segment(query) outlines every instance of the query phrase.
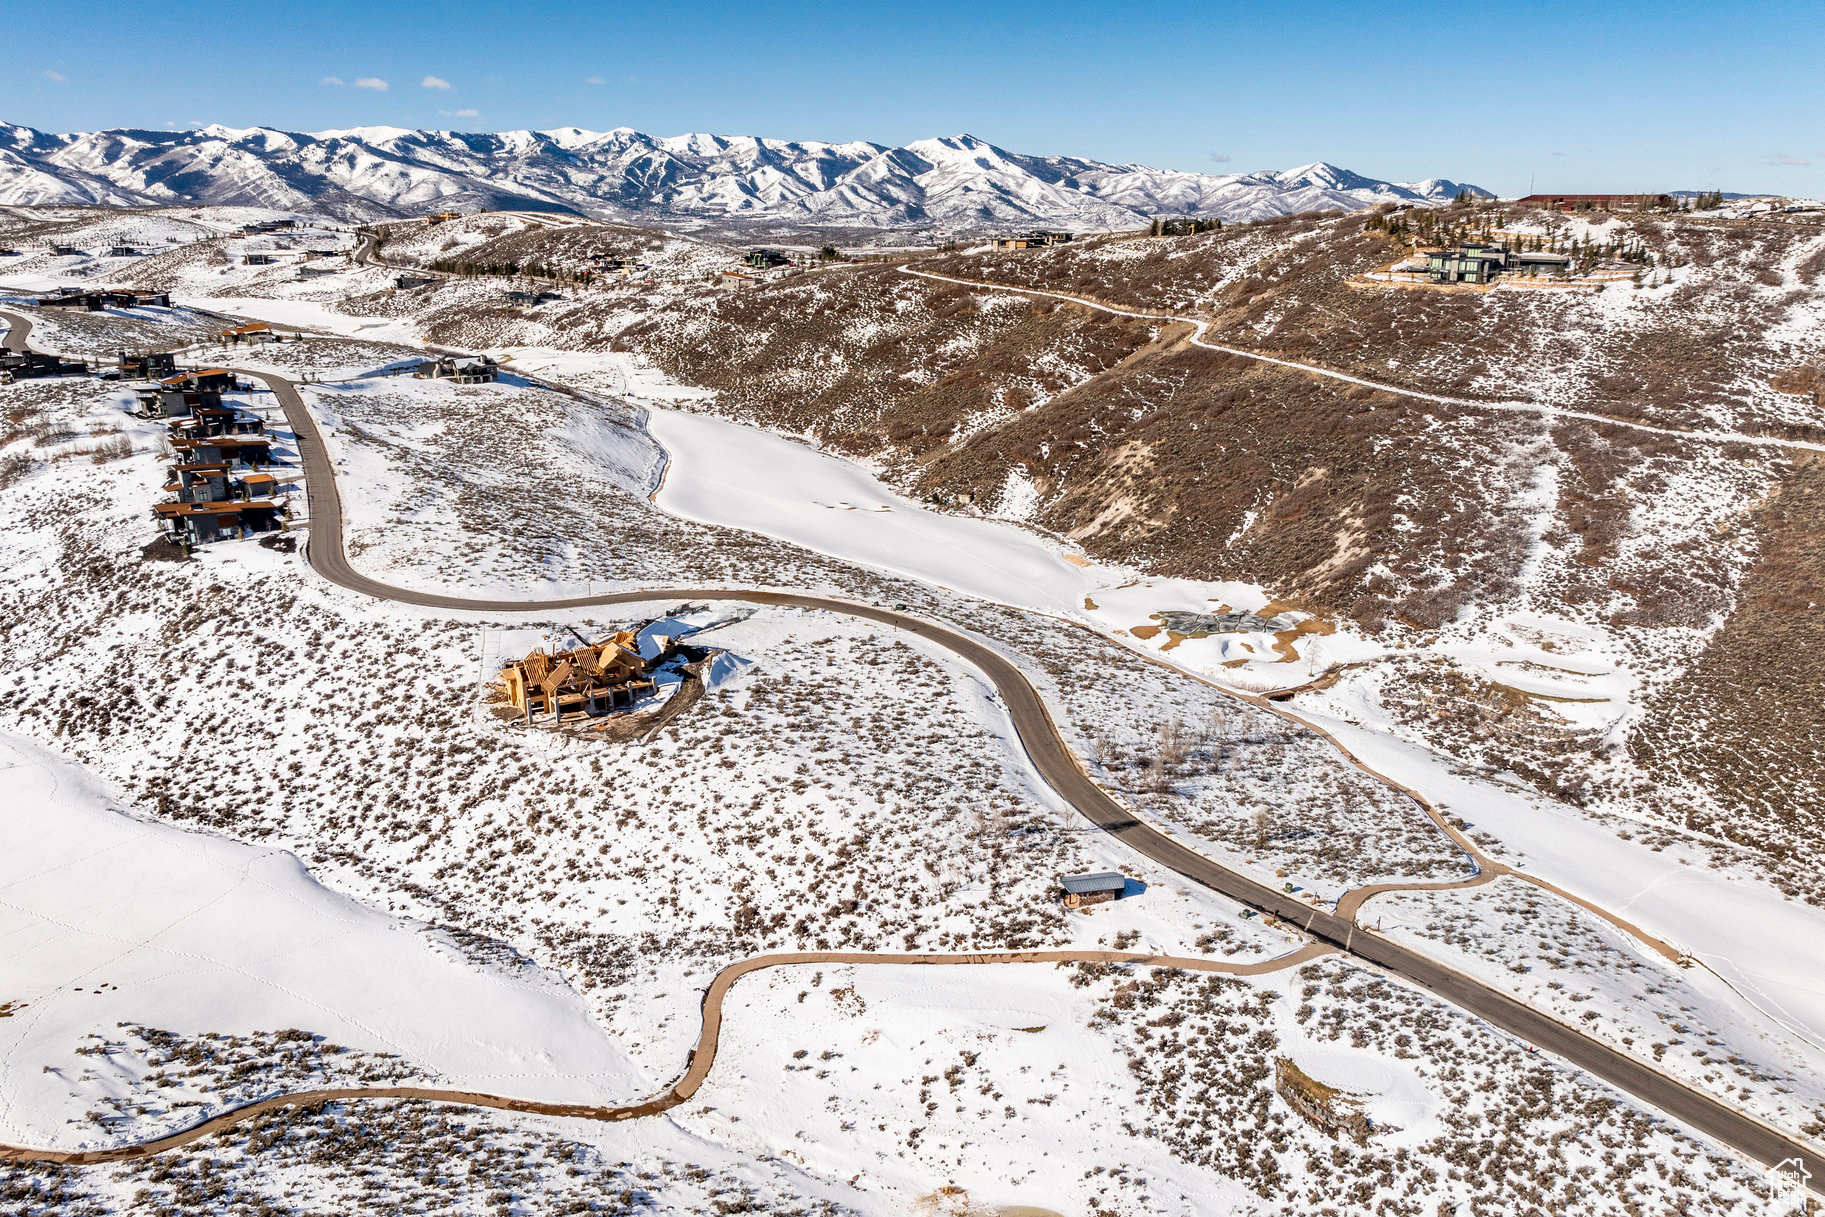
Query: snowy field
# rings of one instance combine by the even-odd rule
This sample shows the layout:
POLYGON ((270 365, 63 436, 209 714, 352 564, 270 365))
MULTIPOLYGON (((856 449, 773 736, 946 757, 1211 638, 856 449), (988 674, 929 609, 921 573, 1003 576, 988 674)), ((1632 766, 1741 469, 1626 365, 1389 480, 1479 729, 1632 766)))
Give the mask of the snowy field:
MULTIPOLYGON (((947 653, 836 615, 773 610, 719 614, 714 640, 740 659, 698 707, 650 745, 622 747, 517 728, 489 711, 482 686, 505 641, 620 625, 604 614, 452 616, 352 596, 314 580, 293 553, 237 542, 176 564, 140 556, 160 468, 155 435, 105 389, 37 384, 0 389, 33 422, 5 445, 30 457, 0 492, 6 639, 49 683, 13 684, 0 724, 18 781, 0 812, 33 846, 0 862, 0 1036, 6 1058, 0 1138, 66 1145, 138 1138, 301 1079, 410 1077, 561 1100, 638 1097, 674 1077, 696 1032, 698 994, 721 965, 759 950, 1103 946, 1257 962, 1293 941, 1075 823, 1033 773, 991 688, 947 653), (1134 898, 1069 916, 1051 898, 1053 874, 1099 868, 1128 873, 1134 898), (79 460, 97 427, 133 441, 114 461, 79 460), (79 680, 110 712, 57 693, 79 680)), ((613 1129, 402 1107, 327 1110, 257 1130, 261 1147, 178 1154, 164 1177, 129 1168, 47 1175, 71 1200, 19 1202, 21 1212, 73 1211, 83 1194, 119 1198, 195 1176, 210 1154, 253 1196, 299 1187, 317 1203, 357 1204, 361 1162, 423 1198, 464 1159, 494 1163, 528 1205, 572 1206, 608 1179, 661 1211, 994 1212, 1324 1213, 1330 1211, 1739 1212, 1761 1204, 1759 1175, 1438 1003, 1338 960, 1249 981, 1104 968, 870 969, 772 971, 743 982, 731 1000, 725 1058, 697 1099, 663 1122, 613 1129), (1275 1089, 1281 1059, 1345 1093, 1379 1130, 1364 1148, 1317 1131, 1275 1089), (423 1155, 347 1138, 370 1118, 423 1155)), ((1375 650, 1338 633, 1172 628, 1171 613, 1308 617, 1252 585, 1171 581, 1087 563, 1068 545, 1011 523, 933 512, 892 493, 871 472, 780 436, 679 410, 606 408, 515 381, 466 388, 375 375, 424 337, 407 300, 343 310, 322 279, 255 295, 265 273, 212 257, 187 271, 199 301, 344 335, 248 352, 242 363, 340 381, 306 388, 340 469, 354 562, 377 577, 418 587, 572 594, 607 584, 733 582, 815 587, 925 611, 995 641, 1034 678, 1095 775, 1143 815, 1230 863, 1325 902, 1366 881, 1463 877, 1467 861, 1408 798, 1352 768, 1318 737, 1129 651, 1252 688, 1292 685, 1375 650)), ((1525 994, 1556 1010, 1549 965, 1603 976, 1586 999, 1618 1038, 1683 1013, 1714 1039, 1757 1038, 1731 1073, 1677 1052, 1674 1064, 1790 1128, 1809 1116, 1825 1012, 1805 943, 1825 940, 1813 911, 1753 882, 1620 838, 1614 825, 1406 746, 1348 684, 1304 705, 1354 753, 1464 819, 1492 852, 1673 939, 1711 970, 1633 1002, 1627 940, 1556 931, 1525 994)), ((1502 887, 1371 906, 1406 940, 1498 981, 1502 887), (1456 938, 1419 927, 1459 906, 1477 911, 1456 938)), ((1629 676, 1596 644, 1552 673, 1507 665, 1547 658, 1518 634, 1511 650, 1458 653, 1547 696, 1630 696, 1629 676)), ((567 352, 542 340, 498 347, 597 390, 704 407, 624 354, 567 352)))
POLYGON ((0 1025, 0 1143, 75 1147, 109 1143, 116 1122, 142 1138, 185 1127, 222 1105, 219 1093, 159 1094, 153 1101, 162 1112, 95 1124, 80 1118, 100 1097, 160 1086, 135 1074, 131 1059, 100 1059, 97 1077, 70 1056, 92 1031, 136 1024, 184 1035, 249 1033, 303 1026, 356 1050, 399 1057, 408 1079, 559 1101, 628 1101, 660 1088, 591 1018, 585 1002, 560 978, 531 967, 511 969, 471 959, 455 938, 431 925, 391 916, 320 886, 294 854, 135 818, 100 780, 29 740, 0 735, 0 833, 10 844, 0 855, 0 983, 10 1014, 0 1025))
MULTIPOLYGON (((1135 571, 1092 563, 1073 547, 1009 523, 935 512, 894 493, 855 463, 772 433, 707 415, 655 408, 647 425, 669 456, 665 480, 654 500, 667 511, 693 520, 751 530, 818 552, 985 599, 1082 620, 1131 636, 1134 628, 1155 632, 1153 613, 1261 610, 1272 601, 1268 592, 1254 585, 1153 579, 1135 571)), ((1172 644, 1172 661, 1188 669, 1238 678, 1237 665, 1248 665, 1247 684, 1270 688, 1301 683, 1326 666, 1371 651, 1342 638, 1300 637, 1294 662, 1284 662, 1273 632, 1254 629, 1174 640, 1162 631, 1135 645, 1162 651, 1172 644)), ((1310 614, 1288 614, 1289 624, 1310 614)))

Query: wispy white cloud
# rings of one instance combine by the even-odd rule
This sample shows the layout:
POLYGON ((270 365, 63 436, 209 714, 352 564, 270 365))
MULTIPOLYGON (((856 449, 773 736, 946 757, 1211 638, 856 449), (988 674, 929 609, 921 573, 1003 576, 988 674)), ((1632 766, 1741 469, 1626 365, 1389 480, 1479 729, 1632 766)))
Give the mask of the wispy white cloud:
POLYGON ((597 75, 592 75, 586 78, 586 83, 592 85, 602 85, 606 84, 605 79, 597 75))
POLYGON ((1208 153, 1208 157, 1211 162, 1217 164, 1223 164, 1228 163, 1234 158, 1229 154, 1212 151, 1208 153))
POLYGON ((388 90, 388 82, 383 79, 375 77, 357 78, 354 82, 354 87, 384 92, 388 90))
POLYGON ((433 75, 426 75, 421 82, 421 88, 447 91, 453 88, 449 81, 433 75))
POLYGON ((471 118, 479 116, 479 110, 471 108, 465 108, 454 110, 438 110, 439 114, 446 117, 458 117, 471 118))
POLYGON ((346 84, 341 78, 332 75, 321 78, 320 84, 326 86, 342 86, 346 84))
POLYGON ((1766 163, 1775 166, 1807 166, 1811 164, 1810 158, 1782 153, 1773 153, 1768 156, 1766 163))
POLYGON ((42 73, 45 78, 55 83, 67 83, 67 77, 61 73, 46 68, 42 73))

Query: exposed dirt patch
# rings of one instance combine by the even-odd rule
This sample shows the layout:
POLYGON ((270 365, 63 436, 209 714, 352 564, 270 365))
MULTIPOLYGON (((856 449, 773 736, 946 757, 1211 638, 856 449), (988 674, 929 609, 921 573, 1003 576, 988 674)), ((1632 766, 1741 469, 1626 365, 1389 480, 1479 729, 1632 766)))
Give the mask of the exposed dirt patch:
POLYGON ((143 560, 157 562, 185 562, 191 560, 190 555, 186 553, 183 547, 162 534, 144 546, 140 552, 143 560))

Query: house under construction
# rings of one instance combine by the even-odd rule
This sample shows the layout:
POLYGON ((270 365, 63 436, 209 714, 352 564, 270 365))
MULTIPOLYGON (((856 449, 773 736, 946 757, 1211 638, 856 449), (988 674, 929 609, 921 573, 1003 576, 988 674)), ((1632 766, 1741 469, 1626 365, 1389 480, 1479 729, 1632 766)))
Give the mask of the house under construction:
POLYGON ((640 698, 656 691, 652 671, 669 656, 670 649, 650 661, 641 656, 635 631, 620 631, 573 650, 549 654, 540 647, 502 669, 500 679, 514 708, 530 723, 535 716, 561 722, 597 716, 632 707, 640 698))

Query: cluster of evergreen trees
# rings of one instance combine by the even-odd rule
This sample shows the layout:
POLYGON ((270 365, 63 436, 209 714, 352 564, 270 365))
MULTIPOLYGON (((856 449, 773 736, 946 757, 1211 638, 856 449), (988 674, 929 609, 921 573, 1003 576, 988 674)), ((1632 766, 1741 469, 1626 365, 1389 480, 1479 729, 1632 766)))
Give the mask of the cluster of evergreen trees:
POLYGON ((1156 218, 1152 222, 1148 236, 1153 237, 1190 235, 1219 231, 1223 228, 1221 220, 1214 218, 1156 218))
POLYGON ((1365 231, 1386 233, 1395 239, 1411 234, 1427 242, 1445 246, 1455 246, 1471 240, 1494 241, 1498 230, 1508 220, 1505 212, 1490 210, 1475 213, 1467 220, 1463 215, 1428 209, 1416 209, 1403 212, 1371 214, 1364 222, 1365 231))
POLYGON ((1723 206, 1725 199, 1722 190, 1700 191, 1692 200, 1692 210, 1710 210, 1723 206))

